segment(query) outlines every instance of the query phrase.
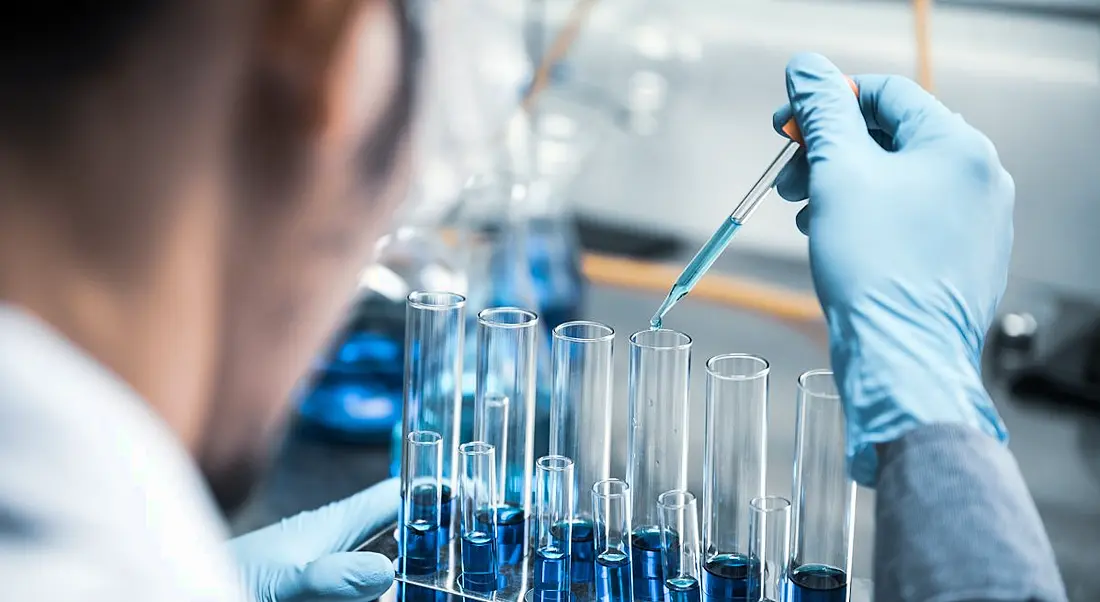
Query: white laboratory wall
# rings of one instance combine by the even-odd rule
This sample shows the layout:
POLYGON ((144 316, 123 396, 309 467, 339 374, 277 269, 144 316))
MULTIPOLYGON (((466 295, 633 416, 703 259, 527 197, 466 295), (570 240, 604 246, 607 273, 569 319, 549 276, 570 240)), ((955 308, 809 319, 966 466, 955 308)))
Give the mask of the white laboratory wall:
MULTIPOLYGON (((575 188, 574 199, 585 214, 699 238, 709 234, 782 145, 769 124, 772 109, 784 100, 783 66, 790 55, 807 49, 828 55, 847 73, 886 72, 912 75, 916 62, 911 8, 908 2, 740 1, 696 0, 680 2, 678 32, 664 50, 680 61, 665 115, 652 136, 609 138, 591 159, 575 188)), ((1092 296, 1100 294, 1100 149, 1100 25, 1090 18, 937 4, 932 23, 935 88, 941 99, 990 136, 1017 183, 1015 274, 1092 296)), ((806 243, 792 226, 796 207, 772 198, 741 233, 733 248, 804 259, 806 243)), ((623 19, 609 8, 595 14, 572 62, 579 80, 622 68, 623 53, 609 48, 622 42, 623 19)))

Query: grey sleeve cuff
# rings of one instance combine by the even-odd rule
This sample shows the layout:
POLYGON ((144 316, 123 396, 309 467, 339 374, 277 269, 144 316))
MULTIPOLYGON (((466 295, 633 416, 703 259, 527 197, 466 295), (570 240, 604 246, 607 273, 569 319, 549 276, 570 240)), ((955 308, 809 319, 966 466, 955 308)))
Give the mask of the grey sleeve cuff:
POLYGON ((875 600, 905 602, 1006 601, 1060 601, 1068 599, 1048 537, 1015 460, 1006 447, 988 435, 967 426, 942 424, 923 427, 879 448, 879 470, 877 492, 874 577, 875 600))

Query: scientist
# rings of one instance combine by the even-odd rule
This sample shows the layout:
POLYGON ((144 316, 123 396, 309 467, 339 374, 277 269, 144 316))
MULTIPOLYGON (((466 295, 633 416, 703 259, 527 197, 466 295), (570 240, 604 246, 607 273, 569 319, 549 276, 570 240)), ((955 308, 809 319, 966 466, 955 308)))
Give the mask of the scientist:
MULTIPOLYGON (((121 0, 71 3, 53 11, 30 4, 0 22, 0 601, 241 601, 370 600, 391 585, 392 563, 379 555, 349 552, 395 516, 399 493, 392 482, 229 542, 219 510, 239 503, 284 419, 288 392, 333 327, 370 249, 407 186, 409 107, 413 105, 416 44, 399 1, 121 0)), ((817 55, 794 58, 786 72, 790 108, 806 137, 808 162, 784 175, 780 193, 790 199, 811 199, 797 223, 809 236, 814 283, 828 319, 833 363, 847 409, 852 472, 862 484, 878 486, 875 572, 877 600, 1065 600, 1065 595, 1046 535, 979 374, 979 352, 1005 282, 1012 235, 1013 184, 987 139, 914 84, 900 77, 863 76, 857 105, 837 69, 817 55)))

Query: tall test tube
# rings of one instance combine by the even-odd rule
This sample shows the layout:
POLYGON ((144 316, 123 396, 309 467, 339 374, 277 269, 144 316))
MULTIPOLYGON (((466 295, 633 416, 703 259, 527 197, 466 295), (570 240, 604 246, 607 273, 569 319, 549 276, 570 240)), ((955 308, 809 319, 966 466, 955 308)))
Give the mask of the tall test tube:
POLYGON ((790 548, 790 516, 791 502, 785 498, 777 496, 756 497, 750 502, 749 545, 749 555, 755 561, 749 581, 750 602, 786 602, 786 582, 790 548))
MULTIPOLYGON (((500 453, 498 478, 502 492, 498 505, 498 550, 500 564, 516 564, 526 552, 532 492, 531 480, 534 469, 535 379, 539 319, 535 313, 518 308, 503 307, 484 309, 478 316, 478 340, 475 415, 485 421, 493 416, 492 404, 507 399, 503 434, 499 435, 505 442, 500 453)), ((479 429, 491 429, 493 425, 485 424, 479 429)))
POLYGON ((614 329, 601 323, 585 321, 571 321, 557 326, 552 333, 552 381, 550 453, 574 459, 575 493, 577 505, 572 533, 572 579, 574 584, 588 584, 590 590, 593 582, 595 554, 593 524, 592 488, 597 482, 608 478, 610 473, 612 364, 614 329))
POLYGON ((658 503, 661 525, 663 568, 665 579, 664 588, 665 602, 700 602, 700 548, 696 497, 689 492, 680 490, 667 491, 659 497, 658 503))
POLYGON ((568 457, 551 455, 540 458, 537 463, 536 488, 536 533, 534 552, 533 602, 568 602, 571 598, 571 557, 573 514, 575 505, 574 464, 568 457))
POLYGON ((452 498, 457 486, 456 477, 457 458, 461 419, 461 387, 466 298, 454 293, 416 291, 409 294, 406 301, 406 318, 403 395, 404 399, 403 430, 406 440, 410 433, 417 431, 432 431, 442 435, 443 462, 442 466, 443 484, 441 506, 441 537, 445 542, 450 538, 453 521, 452 498))
POLYGON ((632 502, 630 486, 624 481, 617 479, 606 479, 594 484, 591 492, 595 538, 595 564, 596 598, 599 602, 633 602, 633 592, 631 570, 631 547, 630 543, 632 502))
POLYGON ((414 431, 407 436, 404 456, 405 460, 403 513, 404 519, 402 527, 404 534, 400 548, 402 572, 409 575, 425 575, 435 573, 438 567, 440 544, 439 530, 442 495, 442 472, 443 456, 442 437, 439 433, 428 431, 414 431))
POLYGON ((788 602, 843 602, 848 600, 854 536, 855 483, 848 476, 845 463, 845 420, 843 408, 831 370, 813 370, 799 376, 793 486, 794 499, 792 533, 792 549, 788 581, 788 602))
POLYGON ((482 593, 491 592, 497 590, 498 568, 496 546, 497 518, 493 496, 496 489, 495 474, 497 466, 494 447, 484 442, 476 441, 460 445, 461 479, 459 485, 459 497, 461 509, 461 586, 465 589, 482 593))
POLYGON ((630 337, 628 421, 628 446, 627 481, 632 489, 633 507, 632 561, 635 599, 651 602, 660 602, 664 596, 664 578, 661 565, 660 525, 656 499, 665 491, 686 489, 688 437, 688 397, 691 338, 685 334, 667 329, 641 330, 630 337))
POLYGON ((754 569, 754 560, 749 553, 749 541, 750 500, 764 494, 767 432, 767 404, 769 363, 761 357, 745 354, 727 354, 713 357, 707 363, 707 400, 704 444, 703 489, 703 594, 706 602, 758 602, 754 592, 748 590, 749 578, 754 569))

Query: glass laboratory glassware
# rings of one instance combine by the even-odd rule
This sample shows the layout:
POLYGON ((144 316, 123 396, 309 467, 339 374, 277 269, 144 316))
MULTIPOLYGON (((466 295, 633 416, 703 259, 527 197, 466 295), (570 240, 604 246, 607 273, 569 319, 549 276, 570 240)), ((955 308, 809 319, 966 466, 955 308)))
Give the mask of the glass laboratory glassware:
POLYGON ((848 598, 854 537, 855 483, 849 477, 846 470, 844 411, 831 370, 814 370, 802 374, 798 381, 798 394, 793 485, 792 547, 787 588, 789 602, 845 602, 848 598))
POLYGON ((537 463, 536 488, 536 534, 534 546, 533 602, 568 602, 571 598, 571 557, 573 514, 575 505, 574 464, 572 460, 563 456, 551 455, 540 458, 537 463))
POLYGON ((551 454, 573 458, 575 462, 575 485, 577 504, 573 528, 572 573, 573 584, 592 584, 595 554, 594 542, 592 497, 588 494, 595 483, 608 478, 610 473, 612 364, 614 329, 601 323, 584 321, 565 322, 554 329, 552 348, 551 454))
POLYGON ((749 555, 754 561, 749 580, 748 594, 742 599, 751 602, 783 602, 787 599, 785 590, 790 549, 790 516, 791 502, 785 498, 777 496, 767 496, 752 499, 750 503, 749 540, 749 555))
POLYGON ((487 400, 503 398, 508 399, 504 438, 506 442, 499 465, 503 469, 498 477, 502 482, 502 496, 498 505, 498 540, 501 564, 511 564, 525 554, 532 488, 535 411, 535 366, 539 320, 535 313, 520 308, 502 307, 485 309, 479 313, 476 396, 475 415, 485 417, 487 400), (518 540, 518 547, 510 542, 518 540))
POLYGON ((639 331, 630 337, 628 415, 628 447, 627 481, 632 489, 633 504, 632 561, 635 599, 658 602, 663 599, 664 579, 661 563, 661 547, 657 497, 666 491, 686 489, 688 437, 688 398, 691 337, 673 330, 659 329, 639 331))
POLYGON ((461 507, 461 585, 464 589, 482 593, 491 592, 497 590, 498 576, 497 549, 496 543, 497 517, 493 496, 496 491, 496 470, 497 466, 494 446, 481 441, 460 445, 461 475, 459 485, 459 496, 461 507))
POLYGON ((596 599, 600 602, 634 602, 631 571, 631 517, 632 503, 630 486, 624 481, 617 479, 605 479, 594 484, 591 493, 594 522, 596 559, 595 563, 596 599))
POLYGON ((464 339, 465 297, 454 293, 414 291, 407 296, 406 315, 404 376, 404 430, 407 434, 417 431, 432 431, 441 434, 443 458, 441 468, 443 483, 441 493, 440 536, 445 542, 451 538, 453 521, 452 498, 456 488, 456 476, 459 430, 461 418, 462 343, 464 339))
POLYGON ((404 458, 404 489, 402 530, 404 534, 400 547, 402 561, 400 565, 403 573, 409 575, 427 575, 437 572, 439 557, 442 489, 443 437, 438 432, 422 431, 412 431, 407 437, 404 458))
POLYGON ((658 499, 658 509, 660 516, 661 538, 661 551, 663 563, 665 602, 700 602, 700 548, 696 497, 688 491, 674 490, 663 493, 658 499))
POLYGON ((749 550, 750 500, 764 494, 767 438, 767 405, 769 365, 764 358, 746 354, 726 354, 713 357, 706 364, 707 401, 704 444, 703 487, 703 558, 702 589, 706 602, 739 602, 756 599, 747 589, 753 563, 749 550))

